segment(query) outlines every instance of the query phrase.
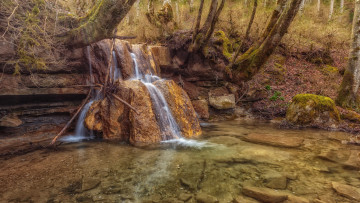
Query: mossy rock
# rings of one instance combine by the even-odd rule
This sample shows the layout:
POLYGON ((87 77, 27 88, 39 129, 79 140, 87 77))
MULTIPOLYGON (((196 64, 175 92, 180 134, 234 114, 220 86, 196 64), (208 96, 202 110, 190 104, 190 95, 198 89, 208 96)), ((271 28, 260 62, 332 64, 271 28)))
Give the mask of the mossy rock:
POLYGON ((350 110, 345 110, 345 112, 341 113, 341 119, 348 120, 351 122, 358 123, 360 123, 360 114, 354 111, 350 110))
POLYGON ((338 109, 336 107, 335 103, 332 99, 328 97, 311 94, 297 94, 293 99, 287 110, 286 116, 286 120, 290 123, 295 125, 308 126, 331 127, 335 127, 338 122, 340 121, 340 117, 338 109))

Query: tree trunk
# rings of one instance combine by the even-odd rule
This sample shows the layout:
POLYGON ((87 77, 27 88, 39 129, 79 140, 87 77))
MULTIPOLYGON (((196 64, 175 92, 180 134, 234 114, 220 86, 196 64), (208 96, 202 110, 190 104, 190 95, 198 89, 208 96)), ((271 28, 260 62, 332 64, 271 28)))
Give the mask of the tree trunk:
POLYGON ((278 20, 285 7, 287 0, 278 0, 277 2, 277 6, 274 10, 271 17, 269 22, 262 36, 262 39, 260 43, 262 43, 266 38, 269 34, 278 20))
POLYGON ((216 14, 218 2, 218 0, 212 0, 209 10, 209 12, 206 20, 203 26, 200 31, 200 33, 204 34, 205 35, 209 29, 211 25, 211 23, 213 20, 216 14))
POLYGON ((330 3, 329 16, 329 20, 331 20, 333 14, 334 6, 334 1, 336 0, 331 0, 330 3))
POLYGON ((359 104, 359 100, 357 94, 359 86, 360 80, 360 38, 359 34, 360 30, 360 0, 355 0, 355 7, 353 21, 352 37, 352 41, 348 64, 347 68, 344 75, 336 101, 337 104, 345 108, 357 108, 359 104))
POLYGON ((92 9, 86 17, 79 20, 79 26, 69 31, 58 36, 59 40, 69 47, 83 47, 95 42, 99 41, 103 39, 110 38, 114 35, 113 32, 118 25, 121 21, 126 15, 136 0, 100 0, 92 9))
POLYGON ((320 11, 321 0, 318 0, 317 3, 317 12, 319 15, 320 11))
POLYGON ((231 64, 232 62, 231 67, 232 65, 235 61, 236 59, 239 55, 244 46, 244 43, 248 40, 250 32, 255 16, 257 8, 257 0, 254 0, 254 4, 250 20, 246 30, 245 36, 236 52, 233 58, 231 64))
POLYGON ((231 68, 231 74, 233 82, 238 83, 238 84, 245 80, 249 80, 259 71, 262 66, 273 52, 280 42, 282 38, 285 34, 287 32, 288 28, 296 15, 298 11, 301 0, 292 0, 289 8, 281 14, 275 25, 274 25, 269 34, 259 47, 255 46, 251 48, 241 56, 239 57, 231 68))
POLYGON ((343 13, 344 9, 344 0, 341 0, 340 3, 340 13, 343 13))

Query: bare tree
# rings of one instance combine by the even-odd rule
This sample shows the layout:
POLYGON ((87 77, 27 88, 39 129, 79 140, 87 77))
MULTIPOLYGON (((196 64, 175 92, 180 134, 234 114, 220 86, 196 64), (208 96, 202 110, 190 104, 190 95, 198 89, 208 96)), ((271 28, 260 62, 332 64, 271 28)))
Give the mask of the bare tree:
POLYGON ((88 15, 82 18, 78 19, 68 19, 65 21, 72 21, 68 24, 76 24, 75 28, 58 36, 59 40, 68 46, 75 47, 82 47, 109 37, 113 36, 113 32, 118 25, 121 21, 126 15, 136 0, 101 0, 92 8, 88 15))
POLYGON ((344 9, 344 0, 341 0, 340 3, 340 13, 343 13, 344 9))
POLYGON ((348 65, 345 71, 338 95, 336 99, 336 103, 341 106, 345 108, 358 108, 359 103, 359 99, 357 93, 359 88, 360 78, 360 35, 359 37, 360 29, 360 0, 355 0, 355 7, 353 20, 352 37, 352 42, 351 44, 348 65))
POLYGON ((329 16, 329 20, 333 19, 332 18, 334 8, 334 4, 335 0, 331 0, 330 3, 329 16))
POLYGON ((321 0, 317 0, 317 11, 319 15, 320 12, 321 0))
POLYGON ((279 10, 273 12, 272 19, 274 16, 274 21, 270 20, 267 28, 264 32, 268 35, 264 35, 264 39, 261 43, 257 43, 251 47, 251 48, 238 58, 235 61, 229 69, 232 71, 230 76, 235 83, 239 83, 245 80, 250 80, 260 69, 279 44, 283 36, 284 36, 297 13, 301 2, 301 0, 292 0, 288 9, 284 10, 280 13, 278 13, 279 10), (269 24, 270 25, 273 25, 270 29, 269 24))

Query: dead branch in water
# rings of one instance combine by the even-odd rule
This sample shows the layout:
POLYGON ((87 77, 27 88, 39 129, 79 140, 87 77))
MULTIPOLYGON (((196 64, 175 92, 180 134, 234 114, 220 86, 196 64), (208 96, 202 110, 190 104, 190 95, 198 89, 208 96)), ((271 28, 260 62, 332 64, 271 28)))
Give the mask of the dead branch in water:
POLYGON ((137 111, 137 110, 124 100, 117 96, 118 95, 112 94, 112 96, 116 99, 120 101, 126 105, 131 109, 137 114, 139 114, 137 111))
POLYGON ((59 133, 55 136, 50 144, 51 145, 53 145, 59 137, 61 137, 73 121, 77 116, 79 113, 83 108, 87 102, 90 98, 91 94, 91 90, 90 90, 87 96, 81 105, 73 116, 64 127, 59 133))

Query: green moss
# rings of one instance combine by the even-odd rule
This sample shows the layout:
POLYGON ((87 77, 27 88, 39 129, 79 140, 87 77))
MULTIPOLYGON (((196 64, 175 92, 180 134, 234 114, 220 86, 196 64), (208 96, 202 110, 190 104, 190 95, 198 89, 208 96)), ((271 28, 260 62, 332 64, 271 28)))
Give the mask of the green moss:
POLYGON ((340 116, 337 108, 336 107, 335 103, 331 98, 323 96, 311 94, 299 94, 294 97, 293 96, 292 102, 287 112, 287 120, 291 120, 294 115, 298 113, 297 118, 297 122, 303 123, 304 124, 312 122, 319 114, 325 112, 329 112, 329 116, 333 119, 337 121, 341 120, 340 119, 340 116))
POLYGON ((324 74, 329 75, 335 74, 339 74, 339 69, 336 67, 334 67, 329 65, 325 65, 321 70, 324 74))
POLYGON ((216 44, 220 45, 222 52, 222 53, 225 57, 226 58, 230 61, 230 60, 232 57, 233 50, 232 45, 230 41, 227 37, 223 31, 216 31, 214 34, 215 44, 216 44))

